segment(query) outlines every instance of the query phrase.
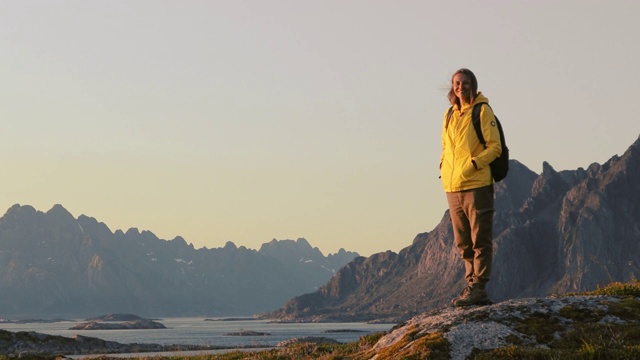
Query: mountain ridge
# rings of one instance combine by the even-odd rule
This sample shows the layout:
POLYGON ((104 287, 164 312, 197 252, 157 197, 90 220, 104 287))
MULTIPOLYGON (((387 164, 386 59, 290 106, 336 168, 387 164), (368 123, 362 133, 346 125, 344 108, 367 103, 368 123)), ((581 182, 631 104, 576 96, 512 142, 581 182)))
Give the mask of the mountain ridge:
MULTIPOLYGON (((272 240, 273 245, 285 250, 294 260, 288 261, 287 256, 275 256, 267 251, 254 250, 228 242, 223 248, 195 248, 179 236, 171 240, 161 240, 150 231, 133 228, 112 232, 107 225, 89 216, 81 215, 76 219, 59 203, 46 212, 39 211, 29 205, 16 204, 9 208, 0 221, 0 308, 3 316, 70 315, 93 315, 107 313, 135 313, 147 316, 234 315, 248 315, 278 308, 293 296, 316 289, 330 279, 334 272, 359 254, 343 250, 325 257, 316 247, 311 260, 303 249, 293 248, 289 241, 272 240)), ((297 243, 304 243, 311 247, 305 239, 299 239, 297 243)))

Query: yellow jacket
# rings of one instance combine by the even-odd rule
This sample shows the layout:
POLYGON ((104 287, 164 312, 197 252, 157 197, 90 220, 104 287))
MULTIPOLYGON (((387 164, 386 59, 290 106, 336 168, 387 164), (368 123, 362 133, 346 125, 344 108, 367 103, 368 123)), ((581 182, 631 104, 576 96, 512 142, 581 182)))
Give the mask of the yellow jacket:
POLYGON ((480 143, 472 123, 472 115, 473 105, 483 102, 488 104, 488 99, 479 92, 474 103, 469 105, 463 105, 461 110, 456 104, 447 127, 447 118, 448 108, 445 113, 442 129, 442 152, 440 166, 440 173, 445 192, 454 192, 473 189, 491 185, 493 181, 489 164, 501 154, 501 148, 500 137, 493 112, 489 106, 482 106, 480 114, 482 132, 486 143, 486 148, 480 143))

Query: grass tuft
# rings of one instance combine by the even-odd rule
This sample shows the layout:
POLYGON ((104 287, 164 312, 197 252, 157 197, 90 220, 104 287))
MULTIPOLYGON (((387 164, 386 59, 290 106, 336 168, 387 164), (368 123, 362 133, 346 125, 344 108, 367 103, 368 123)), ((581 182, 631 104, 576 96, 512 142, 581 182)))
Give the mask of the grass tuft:
POLYGON ((640 297, 640 281, 636 280, 631 281, 626 283, 616 282, 610 284, 602 288, 598 287, 596 290, 587 292, 579 293, 582 295, 596 295, 619 296, 627 296, 640 297))

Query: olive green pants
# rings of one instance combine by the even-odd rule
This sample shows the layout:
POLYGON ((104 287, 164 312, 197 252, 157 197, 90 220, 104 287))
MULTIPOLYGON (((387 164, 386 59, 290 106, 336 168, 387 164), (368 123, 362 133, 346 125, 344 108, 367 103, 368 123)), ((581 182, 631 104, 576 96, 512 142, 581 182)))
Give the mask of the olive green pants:
POLYGON ((460 253, 465 265, 465 279, 470 286, 477 285, 483 287, 489 280, 492 268, 493 248, 492 238, 494 207, 494 187, 490 186, 464 191, 447 193, 447 197, 454 236, 455 245, 460 253))

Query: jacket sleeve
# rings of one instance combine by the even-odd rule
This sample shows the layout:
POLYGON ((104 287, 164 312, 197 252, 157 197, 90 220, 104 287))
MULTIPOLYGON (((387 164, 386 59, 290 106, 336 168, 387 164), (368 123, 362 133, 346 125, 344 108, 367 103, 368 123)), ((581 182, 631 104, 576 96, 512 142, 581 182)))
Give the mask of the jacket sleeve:
POLYGON ((499 132, 494 114, 489 106, 482 106, 480 113, 481 125, 482 133, 486 143, 486 148, 473 159, 480 170, 489 164, 498 157, 499 157, 502 151, 499 132))

